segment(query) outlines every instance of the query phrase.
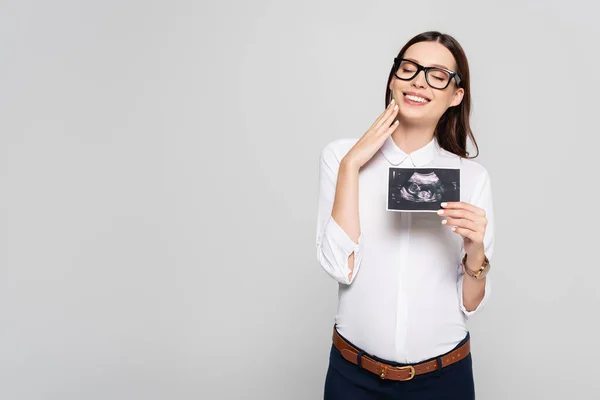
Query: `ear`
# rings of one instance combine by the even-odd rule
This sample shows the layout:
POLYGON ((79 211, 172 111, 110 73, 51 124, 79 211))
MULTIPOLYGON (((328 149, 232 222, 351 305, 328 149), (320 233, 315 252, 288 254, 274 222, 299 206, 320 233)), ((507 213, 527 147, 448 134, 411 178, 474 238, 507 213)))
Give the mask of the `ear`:
POLYGON ((464 89, 462 88, 458 88, 454 93, 452 101, 450 105, 452 107, 456 106, 460 104, 464 96, 464 89))

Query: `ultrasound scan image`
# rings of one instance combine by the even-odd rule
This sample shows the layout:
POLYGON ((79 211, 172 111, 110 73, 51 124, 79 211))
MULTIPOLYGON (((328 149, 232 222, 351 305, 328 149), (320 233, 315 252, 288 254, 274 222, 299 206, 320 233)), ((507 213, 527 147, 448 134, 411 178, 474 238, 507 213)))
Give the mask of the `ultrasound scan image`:
POLYGON ((407 201, 416 202, 433 202, 440 201, 443 193, 443 187, 440 180, 434 171, 426 174, 415 172, 407 182, 406 186, 401 186, 400 191, 400 196, 407 201))
POLYGON ((441 208, 441 202, 460 201, 460 170, 447 168, 398 168, 390 167, 389 174, 388 201, 388 210, 399 211, 436 211, 441 208))

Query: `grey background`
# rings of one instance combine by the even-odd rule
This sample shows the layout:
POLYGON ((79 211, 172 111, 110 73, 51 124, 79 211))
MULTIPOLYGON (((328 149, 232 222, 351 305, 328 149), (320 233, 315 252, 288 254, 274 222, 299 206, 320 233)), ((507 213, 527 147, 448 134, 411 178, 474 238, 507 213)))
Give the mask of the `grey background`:
POLYGON ((426 2, 270 1, 0 1, 0 399, 316 399, 321 397, 337 299, 337 286, 319 267, 314 253, 318 156, 325 144, 340 137, 360 137, 382 110, 386 79, 393 57, 408 38, 431 28, 452 34, 463 44, 471 65, 474 102, 473 124, 482 152, 479 161, 491 171, 497 220, 493 294, 484 311, 470 320, 477 392, 481 399, 598 399, 598 264, 596 248, 597 110, 599 89, 597 4, 583 1, 430 1, 426 2))

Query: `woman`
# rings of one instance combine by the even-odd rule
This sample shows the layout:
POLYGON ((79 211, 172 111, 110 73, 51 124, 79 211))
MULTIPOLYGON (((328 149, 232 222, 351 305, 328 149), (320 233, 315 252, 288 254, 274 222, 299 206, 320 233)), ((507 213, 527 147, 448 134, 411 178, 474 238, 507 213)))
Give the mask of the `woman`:
POLYGON ((471 159, 466 150, 468 137, 478 149, 470 128, 470 81, 468 63, 462 47, 453 37, 437 32, 426 32, 411 39, 396 56, 388 79, 385 98, 386 109, 360 139, 340 139, 328 144, 321 154, 317 232, 317 257, 324 270, 339 283, 339 304, 334 326, 329 366, 325 381, 325 399, 473 399, 475 395, 467 318, 481 309, 490 294, 489 263, 493 249, 493 221, 490 179, 486 169, 471 159), (386 209, 389 167, 408 168, 452 168, 460 170, 460 201, 441 203, 437 212, 396 212, 386 209))

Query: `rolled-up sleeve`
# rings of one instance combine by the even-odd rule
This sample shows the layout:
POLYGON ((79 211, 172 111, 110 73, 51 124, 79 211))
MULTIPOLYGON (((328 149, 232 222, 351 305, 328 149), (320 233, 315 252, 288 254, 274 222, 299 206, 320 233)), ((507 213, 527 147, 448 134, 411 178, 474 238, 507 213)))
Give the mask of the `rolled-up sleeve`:
MULTIPOLYGON (((470 203, 484 210, 486 214, 487 222, 486 231, 484 237, 484 250, 487 257, 491 263, 494 247, 494 220, 492 196, 492 191, 489 173, 484 169, 482 174, 472 196, 470 203)), ((460 261, 458 267, 458 281, 457 285, 458 291, 458 296, 460 300, 460 307, 465 316, 469 317, 481 310, 485 305, 490 297, 492 284, 491 271, 486 275, 485 289, 484 296, 478 306, 473 310, 467 311, 464 304, 463 293, 463 279, 464 271, 460 261)), ((461 261, 465 253, 464 246, 461 251, 461 261)))
POLYGON ((316 241, 317 259, 323 269, 334 279, 340 283, 348 285, 355 279, 360 267, 362 256, 362 233, 359 237, 356 244, 331 216, 335 194, 340 161, 332 149, 335 142, 327 145, 320 154, 317 223, 316 241), (354 265, 351 279, 349 279, 350 269, 348 265, 348 258, 354 252, 354 265))

